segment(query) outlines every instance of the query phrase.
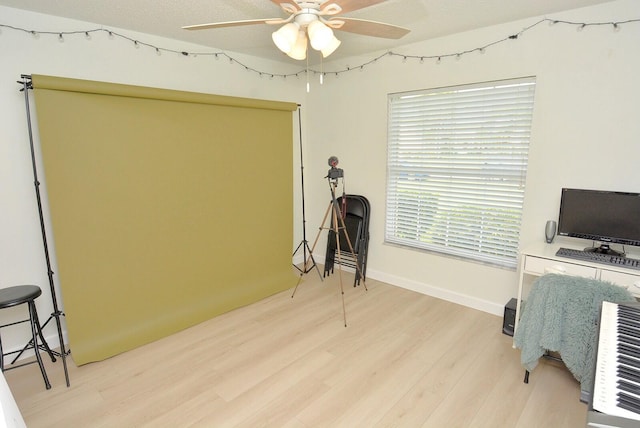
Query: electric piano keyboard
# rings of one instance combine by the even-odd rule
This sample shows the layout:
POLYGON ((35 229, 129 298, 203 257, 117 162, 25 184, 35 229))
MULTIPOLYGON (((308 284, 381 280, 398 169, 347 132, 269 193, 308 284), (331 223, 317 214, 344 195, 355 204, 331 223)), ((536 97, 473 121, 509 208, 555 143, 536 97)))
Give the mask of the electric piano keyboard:
MULTIPOLYGON (((632 304, 617 304, 609 302, 603 302, 601 312, 596 364, 593 391, 591 399, 591 406, 593 410, 602 414, 599 418, 607 415, 619 420, 640 421, 640 306, 632 304)), ((639 422, 633 422, 633 426, 640 426, 639 422)), ((609 426, 627 426, 618 424, 609 426)), ((592 415, 590 411, 588 422, 592 415)))

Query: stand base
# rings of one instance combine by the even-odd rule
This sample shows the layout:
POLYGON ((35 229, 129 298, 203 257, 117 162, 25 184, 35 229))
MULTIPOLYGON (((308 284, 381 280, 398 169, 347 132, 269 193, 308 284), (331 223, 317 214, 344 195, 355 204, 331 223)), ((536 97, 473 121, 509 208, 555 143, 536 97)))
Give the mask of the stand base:
POLYGON ((583 250, 586 252, 591 252, 608 255, 620 257, 625 257, 625 253, 621 252, 611 249, 609 245, 607 244, 602 244, 598 247, 588 247, 583 250))

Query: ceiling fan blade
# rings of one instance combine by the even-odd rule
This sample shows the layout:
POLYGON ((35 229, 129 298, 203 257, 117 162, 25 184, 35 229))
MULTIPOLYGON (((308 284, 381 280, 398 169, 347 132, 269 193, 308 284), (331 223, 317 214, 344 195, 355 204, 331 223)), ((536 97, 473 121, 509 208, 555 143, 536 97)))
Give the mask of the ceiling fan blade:
POLYGON ((410 32, 410 30, 406 28, 384 23, 368 20, 340 17, 336 17, 326 21, 327 25, 334 29, 364 35, 382 38, 393 39, 398 39, 404 36, 410 32))
POLYGON ((294 13, 297 11, 301 10, 301 8, 295 1, 291 0, 272 0, 272 2, 278 5, 284 10, 289 13, 294 13))
POLYGON ((293 16, 289 19, 275 18, 261 19, 230 21, 214 23, 201 24, 186 26, 181 27, 187 30, 195 30, 210 29, 227 27, 240 26, 260 24, 281 24, 289 22, 293 16))
MULTIPOLYGON (((385 1, 387 0, 330 0, 325 2, 320 5, 320 9, 323 10, 329 6, 336 5, 341 9, 340 13, 346 13, 357 10, 362 9, 385 1)), ((279 3, 277 0, 271 0, 277 3, 279 3)))

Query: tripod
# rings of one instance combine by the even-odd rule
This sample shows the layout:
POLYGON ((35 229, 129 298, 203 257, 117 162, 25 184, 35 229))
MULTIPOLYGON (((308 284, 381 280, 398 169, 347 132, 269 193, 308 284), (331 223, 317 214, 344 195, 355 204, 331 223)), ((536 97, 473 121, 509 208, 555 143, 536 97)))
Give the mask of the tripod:
MULTIPOLYGON (((331 194, 331 201, 324 215, 320 228, 310 252, 310 256, 313 261, 312 254, 319 240, 322 231, 326 229, 335 234, 336 240, 336 252, 338 259, 338 265, 340 288, 342 303, 344 324, 347 328, 345 301, 344 300, 344 290, 342 278, 342 271, 341 266, 342 264, 340 238, 340 231, 343 233, 351 254, 355 259, 355 253, 350 239, 346 227, 340 206, 336 199, 335 190, 337 186, 338 178, 332 176, 331 172, 336 168, 332 167, 327 176, 331 194), (331 221, 329 227, 324 226, 331 212, 331 221)), ((356 262, 356 268, 362 279, 365 291, 368 291, 363 273, 359 264, 356 262)), ((301 270, 301 274, 292 294, 292 298, 294 297, 303 275, 301 270)), ((305 260, 305 268, 307 265, 307 260, 305 260)), ((313 264, 315 267, 315 260, 313 264)))
POLYGON ((304 169, 302 145, 301 114, 300 104, 298 107, 298 114, 299 130, 300 154, 301 176, 301 185, 302 207, 303 239, 292 254, 293 258, 302 248, 304 261, 302 269, 295 264, 293 266, 299 271, 301 276, 309 272, 315 267, 322 282, 322 276, 314 259, 306 237, 306 227, 305 204, 304 177, 304 169))

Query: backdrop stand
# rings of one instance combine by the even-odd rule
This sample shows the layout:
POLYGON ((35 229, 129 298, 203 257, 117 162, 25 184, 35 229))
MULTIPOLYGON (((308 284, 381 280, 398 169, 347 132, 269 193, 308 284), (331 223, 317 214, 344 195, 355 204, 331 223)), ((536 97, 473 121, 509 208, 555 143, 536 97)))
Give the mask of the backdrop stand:
MULTIPOLYGON (((53 312, 47 320, 42 326, 43 329, 51 320, 55 319, 60 347, 60 352, 52 351, 53 354, 62 358, 67 388, 70 384, 66 357, 70 354, 70 350, 66 350, 62 331, 61 318, 65 314, 59 310, 53 276, 54 273, 51 267, 48 244, 43 212, 37 171, 30 110, 29 98, 28 91, 33 88, 31 75, 21 75, 22 81, 17 82, 23 86, 20 90, 24 92, 26 111, 29 138, 32 162, 33 176, 42 236, 45 257, 53 308, 53 312)), ((44 349, 44 345, 39 345, 39 348, 44 349)))
POLYGON ((293 258, 301 248, 303 252, 303 267, 301 268, 294 263, 293 264, 296 269, 300 272, 300 277, 309 272, 315 267, 322 282, 323 278, 315 261, 313 255, 306 238, 306 227, 305 204, 304 177, 304 170, 302 146, 301 113, 300 105, 298 105, 299 142, 300 155, 301 175, 302 212, 303 234, 303 239, 297 247, 292 256, 293 258))

